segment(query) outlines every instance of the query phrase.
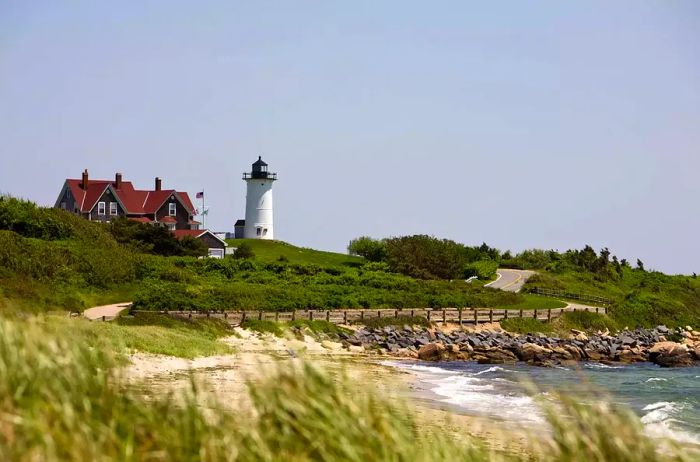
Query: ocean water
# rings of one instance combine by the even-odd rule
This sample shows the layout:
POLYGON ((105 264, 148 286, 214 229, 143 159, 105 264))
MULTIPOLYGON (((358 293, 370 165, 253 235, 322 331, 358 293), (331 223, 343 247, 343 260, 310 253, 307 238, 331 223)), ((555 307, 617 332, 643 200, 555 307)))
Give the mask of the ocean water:
POLYGON ((572 393, 583 389, 595 392, 594 397, 581 395, 583 401, 594 399, 598 396, 626 405, 639 415, 649 435, 669 437, 682 442, 700 444, 700 368, 663 369, 650 363, 610 366, 597 363, 582 363, 578 368, 540 368, 523 364, 509 365, 481 365, 471 362, 451 362, 429 363, 410 361, 388 361, 383 363, 415 374, 417 387, 422 396, 438 405, 447 406, 457 412, 528 424, 545 422, 536 400, 525 389, 523 384, 527 382, 535 385, 543 393, 554 390, 572 393))

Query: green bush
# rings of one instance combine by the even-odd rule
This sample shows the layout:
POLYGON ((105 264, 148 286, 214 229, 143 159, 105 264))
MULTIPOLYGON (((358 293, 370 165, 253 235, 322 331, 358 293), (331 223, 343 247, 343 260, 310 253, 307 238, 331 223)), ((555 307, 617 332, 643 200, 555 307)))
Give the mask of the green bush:
POLYGON ((615 331, 620 328, 614 320, 605 315, 589 312, 580 311, 576 312, 569 312, 563 313, 561 317, 555 323, 564 330, 573 329, 588 331, 602 331, 606 330, 615 331))
POLYGON ((480 260, 466 265, 464 271, 464 278, 467 279, 475 276, 481 280, 490 280, 496 277, 496 272, 498 268, 498 262, 491 260, 480 260))
POLYGON ((387 245, 385 241, 381 240, 376 240, 366 236, 361 237, 351 241, 348 247, 348 254, 360 256, 371 262, 381 262, 385 260, 387 256, 387 245))

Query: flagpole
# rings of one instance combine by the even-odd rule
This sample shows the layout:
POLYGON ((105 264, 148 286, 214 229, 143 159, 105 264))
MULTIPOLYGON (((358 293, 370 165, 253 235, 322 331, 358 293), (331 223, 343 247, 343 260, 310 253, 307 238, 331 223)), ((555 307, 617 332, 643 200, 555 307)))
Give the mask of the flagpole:
POLYGON ((205 220, 206 214, 205 203, 205 199, 204 188, 202 188, 202 228, 205 229, 206 229, 205 220))

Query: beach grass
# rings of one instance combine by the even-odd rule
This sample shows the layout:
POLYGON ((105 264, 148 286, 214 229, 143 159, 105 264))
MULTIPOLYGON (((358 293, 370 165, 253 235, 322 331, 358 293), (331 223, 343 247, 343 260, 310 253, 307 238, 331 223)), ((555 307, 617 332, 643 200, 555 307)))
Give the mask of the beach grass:
MULTIPOLYGON (((661 443, 645 436, 639 419, 626 409, 614 407, 604 400, 594 405, 582 405, 572 398, 561 397, 552 404, 544 404, 547 421, 537 433, 551 429, 552 439, 531 439, 531 452, 486 449, 485 442, 463 435, 456 437, 420 422, 407 402, 396 399, 388 401, 370 388, 362 387, 342 374, 332 375, 310 362, 289 362, 249 385, 251 412, 233 411, 202 392, 202 387, 193 380, 189 388, 174 395, 165 392, 144 396, 143 389, 124 382, 111 342, 89 344, 79 323, 59 329, 49 329, 45 319, 11 320, 0 318, 0 460, 25 461, 141 461, 348 461, 523 461, 530 460, 580 462, 653 461, 690 460, 696 455, 664 442, 663 451, 657 449, 661 443)), ((114 325, 126 329, 155 326, 114 325)))
POLYGON ((509 332, 523 334, 545 333, 549 333, 554 331, 552 324, 531 318, 509 318, 501 321, 500 324, 502 328, 509 332))
POLYGON ((229 326, 222 321, 201 319, 195 320, 176 319, 168 316, 142 314, 135 318, 123 317, 111 322, 89 321, 85 319, 70 319, 64 316, 50 315, 39 317, 37 321, 45 325, 46 330, 57 334, 68 333, 74 341, 109 349, 120 354, 127 354, 137 352, 166 355, 189 359, 197 357, 233 353, 232 348, 218 339, 234 334, 229 326))

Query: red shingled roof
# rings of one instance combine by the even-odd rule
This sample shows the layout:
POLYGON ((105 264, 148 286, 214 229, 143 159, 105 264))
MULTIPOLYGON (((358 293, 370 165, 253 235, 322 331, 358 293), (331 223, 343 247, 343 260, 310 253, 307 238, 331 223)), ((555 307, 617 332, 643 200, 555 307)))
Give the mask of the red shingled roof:
POLYGON ((180 200, 189 213, 194 213, 194 207, 187 192, 173 190, 163 190, 159 191, 149 190, 136 190, 130 181, 121 181, 121 188, 117 189, 115 181, 101 180, 89 180, 87 191, 81 187, 82 179, 67 179, 66 183, 77 203, 82 213, 87 213, 91 211, 107 188, 111 188, 115 195, 129 215, 155 214, 173 194, 180 200))

